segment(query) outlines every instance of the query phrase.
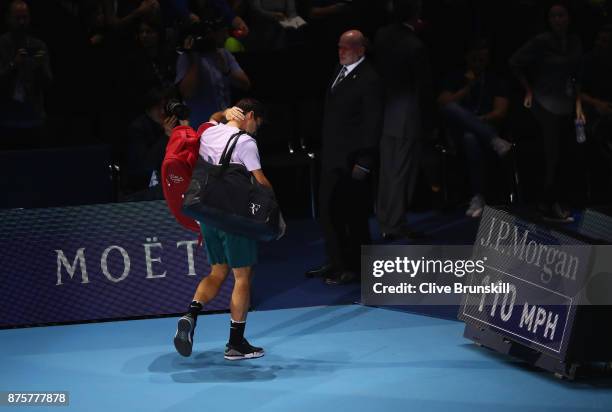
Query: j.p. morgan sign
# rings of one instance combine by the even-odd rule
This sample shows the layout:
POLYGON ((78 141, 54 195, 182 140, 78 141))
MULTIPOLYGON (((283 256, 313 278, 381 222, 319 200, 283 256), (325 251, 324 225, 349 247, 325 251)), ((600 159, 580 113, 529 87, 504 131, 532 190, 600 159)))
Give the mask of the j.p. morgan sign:
POLYGON ((487 261, 486 270, 482 273, 472 275, 469 282, 473 284, 487 284, 499 282, 510 284, 509 292, 497 294, 466 294, 459 316, 463 321, 493 329, 509 338, 559 358, 563 358, 569 341, 580 294, 588 278, 592 250, 589 245, 554 231, 533 224, 499 210, 486 208, 481 221, 474 249, 474 255, 487 261))

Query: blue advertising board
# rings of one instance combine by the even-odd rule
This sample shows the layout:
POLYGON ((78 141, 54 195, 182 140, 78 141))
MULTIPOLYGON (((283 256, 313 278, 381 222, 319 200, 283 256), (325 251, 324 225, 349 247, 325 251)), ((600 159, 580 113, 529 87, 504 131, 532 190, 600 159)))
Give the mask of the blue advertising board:
MULTIPOLYGON (((41 209, 14 209, 0 211, 0 328, 20 326, 174 314, 186 311, 200 280, 210 272, 204 249, 198 246, 197 234, 185 230, 174 220, 163 201, 144 202, 41 209)), ((229 278, 215 299, 205 307, 205 311, 228 310, 233 283, 229 278)))

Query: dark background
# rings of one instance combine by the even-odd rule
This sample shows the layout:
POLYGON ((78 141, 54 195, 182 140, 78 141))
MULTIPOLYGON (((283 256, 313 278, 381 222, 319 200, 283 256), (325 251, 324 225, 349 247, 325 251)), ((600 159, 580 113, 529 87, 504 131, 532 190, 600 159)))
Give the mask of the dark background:
MULTIPOLYGON (((102 48, 94 49, 88 44, 88 26, 86 21, 69 10, 79 1, 30 0, 32 34, 47 43, 55 82, 45 97, 48 118, 43 137, 30 138, 17 132, 2 130, 2 158, 0 169, 4 186, 10 183, 11 191, 3 195, 2 207, 67 205, 118 200, 106 164, 117 163, 129 118, 124 109, 125 90, 119 83, 122 67, 133 46, 134 36, 127 35, 108 42, 102 48), (90 155, 93 163, 102 163, 91 178, 83 171, 90 155), (99 146, 99 154, 81 153, 76 147, 99 146), (31 193, 44 187, 49 193, 43 196, 31 193), (31 150, 54 149, 51 155, 31 150), (13 149, 20 149, 20 153, 6 152, 13 149), (53 184, 64 189, 54 191, 53 184)), ((264 166, 290 214, 310 215, 312 164, 304 157, 287 157, 290 148, 296 153, 316 153, 320 145, 320 129, 324 93, 335 65, 337 36, 348 28, 359 28, 372 40, 378 28, 390 21, 384 0, 354 0, 350 17, 329 27, 311 24, 304 41, 284 50, 236 53, 236 58, 251 80, 253 88, 248 94, 265 102, 270 108, 270 123, 262 130, 258 139, 264 166)), ((524 142, 518 165, 528 175, 532 151, 529 145, 535 133, 531 120, 520 110, 521 90, 509 72, 507 62, 511 54, 528 39, 547 28, 547 11, 552 2, 532 0, 425 0, 423 14, 424 26, 420 35, 429 48, 435 82, 439 85, 444 75, 463 64, 465 48, 472 39, 485 36, 491 40, 493 68, 509 83, 517 128, 516 137, 524 142)), ((462 165, 444 164, 432 148, 431 158, 424 157, 424 167, 415 208, 445 207, 467 200, 462 165), (451 188, 451 195, 441 202, 431 192, 430 187, 441 182, 451 188), (450 180, 440 176, 449 174, 448 167, 458 167, 450 180)), ((585 51, 590 50, 599 27, 610 20, 611 1, 572 0, 568 2, 572 19, 572 30, 582 37, 585 51)), ((571 197, 577 206, 584 206, 588 199, 583 187, 577 186, 571 197)), ((506 189, 493 188, 492 198, 504 202, 506 189)), ((297 0, 299 13, 305 16, 309 1, 297 0)), ((530 189, 527 181, 524 190, 528 200, 530 189)), ((433 135, 429 144, 433 149, 437 144, 433 135)), ((249 23, 248 13, 243 17, 249 23)))

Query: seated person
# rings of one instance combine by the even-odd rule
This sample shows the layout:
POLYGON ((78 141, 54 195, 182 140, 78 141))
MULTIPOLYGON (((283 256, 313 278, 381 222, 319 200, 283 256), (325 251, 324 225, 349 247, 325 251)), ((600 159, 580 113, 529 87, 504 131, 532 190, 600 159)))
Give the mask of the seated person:
POLYGON ((485 166, 484 149, 489 148, 493 149, 500 157, 505 155, 512 147, 510 143, 498 136, 497 126, 505 119, 509 105, 509 101, 502 81, 488 69, 489 61, 489 47, 487 42, 483 40, 478 40, 471 45, 466 55, 467 66, 465 70, 450 74, 444 83, 442 91, 438 99, 444 117, 448 120, 452 134, 458 138, 463 145, 468 162, 470 183, 473 198, 465 215, 476 218, 481 215, 484 207, 485 166))
POLYGON ((612 188, 612 139, 612 25, 606 25, 599 30, 594 49, 584 57, 581 76, 581 96, 587 119, 587 138, 589 157, 588 165, 591 170, 591 177, 593 201, 597 203, 603 202, 609 204, 612 200, 611 196, 612 188))
POLYGON ((264 17, 271 21, 280 21, 297 16, 295 0, 250 0, 250 5, 253 11, 259 15, 264 17))
POLYGON ((310 5, 308 19, 326 19, 346 13, 346 12, 350 5, 350 2, 346 2, 335 0, 311 0, 310 5))
POLYGON ((276 50, 285 48, 294 40, 298 40, 299 34, 295 31, 301 29, 306 23, 297 13, 295 0, 250 0, 249 4, 251 11, 251 22, 253 29, 251 35, 247 40, 247 48, 256 50, 269 49, 276 50))

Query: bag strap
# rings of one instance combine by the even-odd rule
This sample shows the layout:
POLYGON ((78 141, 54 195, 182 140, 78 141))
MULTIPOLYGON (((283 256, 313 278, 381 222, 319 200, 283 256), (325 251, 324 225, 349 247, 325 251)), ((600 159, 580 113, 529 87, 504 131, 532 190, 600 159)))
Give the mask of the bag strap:
POLYGON ((228 140, 220 159, 219 164, 225 167, 229 165, 233 152, 238 141, 241 135, 247 133, 241 129, 240 131, 232 135, 228 140))

